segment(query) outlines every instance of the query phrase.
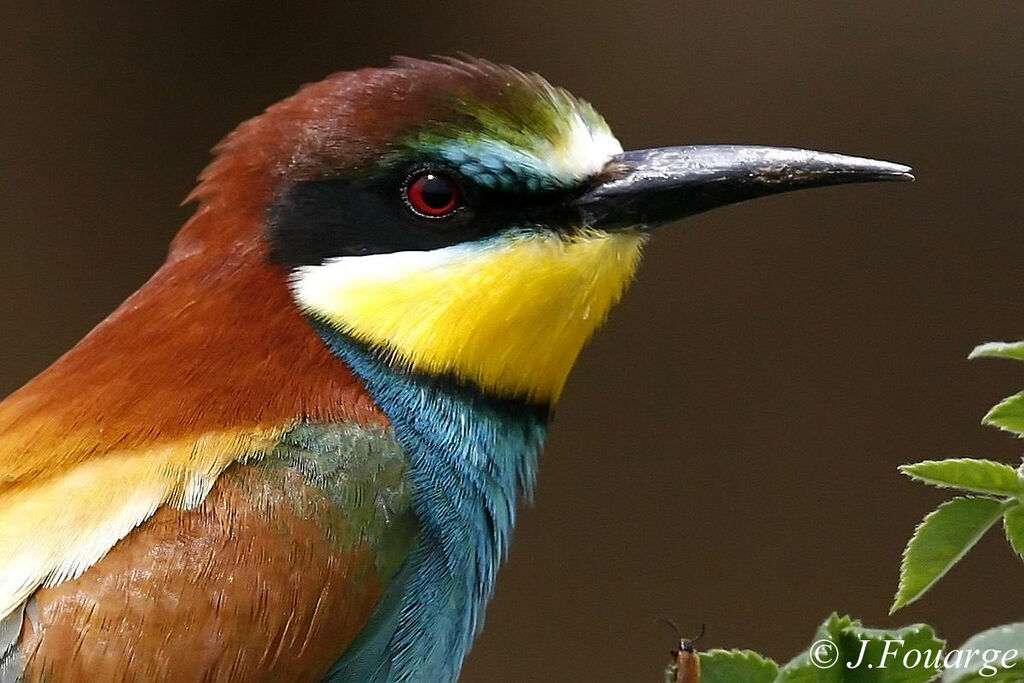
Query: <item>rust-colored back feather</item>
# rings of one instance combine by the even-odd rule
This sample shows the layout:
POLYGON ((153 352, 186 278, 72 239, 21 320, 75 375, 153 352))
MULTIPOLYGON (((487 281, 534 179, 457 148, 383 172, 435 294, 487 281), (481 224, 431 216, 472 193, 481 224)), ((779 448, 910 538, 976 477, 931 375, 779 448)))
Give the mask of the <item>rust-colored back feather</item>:
POLYGON ((18 656, 25 681, 107 681, 114 683, 233 681, 318 681, 366 622, 383 589, 374 566, 374 551, 370 546, 338 547, 323 530, 333 506, 295 471, 235 466, 222 476, 216 488, 199 507, 185 511, 164 507, 80 578, 37 592, 25 618, 18 656), (286 488, 302 502, 300 506, 278 492, 286 488))
POLYGON ((0 491, 25 478, 59 473, 91 456, 232 428, 278 426, 306 416, 319 421, 385 421, 349 370, 330 353, 294 307, 277 272, 261 263, 229 265, 231 273, 203 272, 202 262, 186 259, 170 263, 66 355, 0 405, 0 491))

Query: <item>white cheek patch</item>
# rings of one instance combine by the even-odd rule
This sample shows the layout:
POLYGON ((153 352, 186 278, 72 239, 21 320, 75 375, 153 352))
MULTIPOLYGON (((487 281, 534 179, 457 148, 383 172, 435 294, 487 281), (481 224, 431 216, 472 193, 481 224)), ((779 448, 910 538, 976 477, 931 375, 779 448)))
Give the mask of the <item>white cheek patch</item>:
POLYGON ((383 286, 410 278, 435 272, 439 274, 453 264, 463 261, 482 250, 467 243, 433 250, 397 252, 359 256, 349 256, 332 258, 319 265, 302 266, 294 271, 290 279, 291 288, 296 301, 301 307, 310 312, 324 314, 335 308, 339 296, 344 297, 344 292, 353 286, 364 287, 383 286))

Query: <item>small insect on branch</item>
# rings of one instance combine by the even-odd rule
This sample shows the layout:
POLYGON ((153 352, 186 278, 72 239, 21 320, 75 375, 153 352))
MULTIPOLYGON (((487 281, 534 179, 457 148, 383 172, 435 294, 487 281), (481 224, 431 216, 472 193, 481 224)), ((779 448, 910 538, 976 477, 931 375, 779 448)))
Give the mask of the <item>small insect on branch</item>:
POLYGON ((674 622, 669 619, 662 617, 657 620, 667 625, 672 629, 678 641, 677 646, 669 652, 674 661, 670 668, 674 668, 674 683, 701 683, 700 657, 693 645, 705 635, 706 624, 702 624, 699 634, 691 639, 682 636, 680 631, 674 622))

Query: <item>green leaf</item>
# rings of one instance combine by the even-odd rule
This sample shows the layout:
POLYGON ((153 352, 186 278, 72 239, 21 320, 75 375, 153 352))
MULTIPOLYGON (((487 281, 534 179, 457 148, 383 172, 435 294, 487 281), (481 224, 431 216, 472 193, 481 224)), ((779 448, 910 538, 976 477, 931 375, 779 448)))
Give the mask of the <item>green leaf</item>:
POLYGON ((844 672, 842 664, 842 654, 838 648, 839 635, 849 628, 860 626, 860 622, 848 616, 843 616, 833 613, 819 626, 814 635, 814 641, 810 647, 793 658, 780 671, 775 683, 842 683, 844 679, 844 672), (826 664, 832 662, 831 667, 826 664))
POLYGON ((916 529, 904 552, 900 573, 899 585, 890 614, 918 599, 955 565, 963 556, 1002 515, 1007 506, 1003 501, 984 497, 961 497, 948 501, 929 514, 916 529))
POLYGON ((1024 493, 1024 483, 1016 469, 1006 464, 987 460, 962 458, 937 461, 927 461, 901 466, 899 470, 913 479, 939 487, 957 488, 973 492, 1000 495, 1017 496, 1024 493))
POLYGON ((1006 358, 1024 361, 1024 342, 990 342, 976 347, 970 352, 968 358, 972 359, 984 357, 991 357, 1006 358))
POLYGON ((853 647, 855 654, 846 656, 852 668, 848 671, 845 680, 852 683, 924 683, 934 679, 940 671, 940 657, 945 641, 937 637, 932 627, 925 624, 915 624, 901 628, 881 630, 873 629, 858 629, 854 634, 856 638, 853 647))
POLYGON ((1001 401, 986 414, 982 422, 1016 434, 1024 437, 1024 391, 1001 401))
POLYGON ((813 665, 809 662, 807 650, 795 659, 791 661, 782 668, 774 683, 843 683, 845 679, 842 664, 824 668, 813 665))
POLYGON ((1024 559, 1024 507, 1017 505, 1006 510, 1003 519, 1004 530, 1009 543, 1018 556, 1024 559))
POLYGON ((990 629, 971 637, 960 647, 948 652, 946 658, 949 665, 942 677, 942 683, 979 683, 984 681, 1019 682, 1024 679, 1024 623, 1014 623, 990 629), (978 652, 968 660, 967 654, 971 651, 978 652), (957 657, 954 652, 961 653, 957 657))
POLYGON ((749 650, 734 650, 714 649, 700 654, 702 683, 735 683, 740 680, 746 683, 772 683, 778 674, 778 665, 773 661, 749 650))
POLYGON ((932 628, 921 623, 896 629, 881 630, 864 628, 859 621, 833 614, 818 630, 815 641, 810 648, 785 665, 775 683, 923 683, 934 678, 938 671, 935 665, 938 651, 944 646, 944 642, 936 637, 932 628), (923 656, 919 658, 911 651, 936 653, 926 662, 923 656))

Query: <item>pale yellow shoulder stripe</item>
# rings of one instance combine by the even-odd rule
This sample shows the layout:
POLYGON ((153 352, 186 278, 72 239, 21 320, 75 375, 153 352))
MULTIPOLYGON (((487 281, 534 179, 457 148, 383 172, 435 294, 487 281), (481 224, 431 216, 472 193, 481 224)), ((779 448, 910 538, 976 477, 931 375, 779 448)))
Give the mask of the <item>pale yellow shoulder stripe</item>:
POLYGON ((20 483, 0 493, 0 620, 14 610, 41 586, 51 586, 81 575, 122 538, 166 503, 187 508, 198 504, 207 495, 220 473, 234 461, 261 455, 271 449, 286 427, 227 431, 153 446, 140 450, 114 452, 92 458, 62 474, 20 483))

